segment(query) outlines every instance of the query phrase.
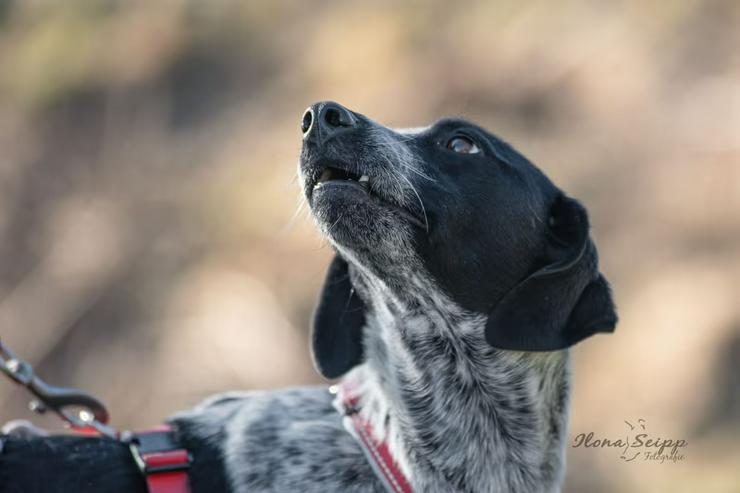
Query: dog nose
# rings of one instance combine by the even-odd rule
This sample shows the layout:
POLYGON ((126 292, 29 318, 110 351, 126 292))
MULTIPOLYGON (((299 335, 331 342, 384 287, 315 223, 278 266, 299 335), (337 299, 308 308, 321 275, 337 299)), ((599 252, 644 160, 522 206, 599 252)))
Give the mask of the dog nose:
POLYGON ((354 127, 357 121, 351 111, 337 103, 329 101, 316 103, 307 109, 303 116, 301 126, 304 140, 314 140, 318 143, 343 130, 354 127))

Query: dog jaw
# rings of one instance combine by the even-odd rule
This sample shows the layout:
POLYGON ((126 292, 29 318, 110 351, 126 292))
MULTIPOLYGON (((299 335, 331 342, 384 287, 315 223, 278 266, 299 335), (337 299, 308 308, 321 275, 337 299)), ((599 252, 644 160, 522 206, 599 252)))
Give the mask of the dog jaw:
POLYGON ((350 141, 335 139, 320 149, 304 146, 299 165, 299 177, 314 219, 322 233, 336 249, 353 258, 354 262, 381 277, 387 277, 402 266, 419 266, 414 249, 415 238, 428 230, 428 218, 414 198, 413 174, 406 171, 417 169, 416 156, 403 142, 401 134, 369 121, 367 127, 350 141))

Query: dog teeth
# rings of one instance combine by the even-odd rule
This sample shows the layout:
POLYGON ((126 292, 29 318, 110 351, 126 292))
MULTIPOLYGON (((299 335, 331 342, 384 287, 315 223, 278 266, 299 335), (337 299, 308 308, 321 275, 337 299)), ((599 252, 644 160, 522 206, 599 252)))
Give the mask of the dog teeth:
POLYGON ((323 170, 316 182, 313 188, 314 190, 322 186, 326 182, 333 180, 340 180, 353 181, 359 183, 362 187, 367 189, 370 185, 370 177, 367 175, 362 175, 358 178, 355 178, 348 173, 342 173, 338 176, 335 170, 328 168, 323 170))

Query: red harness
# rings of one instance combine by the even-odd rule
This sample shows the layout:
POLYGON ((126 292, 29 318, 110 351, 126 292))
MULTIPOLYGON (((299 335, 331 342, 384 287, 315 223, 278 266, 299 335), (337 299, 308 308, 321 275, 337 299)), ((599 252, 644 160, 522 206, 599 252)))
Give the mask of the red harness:
POLYGON ((360 400, 351 383, 346 380, 341 383, 339 390, 341 403, 340 404, 345 417, 343 423, 348 432, 357 440, 370 465, 387 490, 391 493, 414 493, 408 480, 398 466, 390 451, 387 440, 379 441, 375 438, 372 424, 360 414, 360 400))
POLYGON ((121 437, 122 441, 128 443, 135 461, 146 480, 149 493, 191 493, 187 472, 193 459, 188 451, 177 444, 171 427, 165 425, 154 429, 138 433, 125 432, 121 437))

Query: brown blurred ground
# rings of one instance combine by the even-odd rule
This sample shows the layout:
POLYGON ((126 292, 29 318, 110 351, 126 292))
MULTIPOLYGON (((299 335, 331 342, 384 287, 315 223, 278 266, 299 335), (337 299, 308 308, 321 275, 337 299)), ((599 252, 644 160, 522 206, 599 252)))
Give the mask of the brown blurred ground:
MULTIPOLYGON (((612 281, 622 320, 615 336, 599 336, 575 349, 575 389, 571 433, 622 436, 626 420, 646 419, 652 433, 689 440, 686 460, 676 464, 624 463, 613 450, 570 449, 566 492, 740 492, 740 170, 740 4, 733 1, 516 2, 418 2, 399 7, 387 2, 172 2, 0 1, 0 336, 53 382, 81 386, 105 398, 120 428, 147 426, 213 392, 318 382, 307 353, 307 323, 329 254, 305 213, 296 214, 299 192, 294 179, 301 111, 314 100, 335 99, 390 126, 415 126, 452 113, 475 119, 510 141, 589 208, 604 271, 612 281)), ((0 422, 25 415, 25 394, 0 379, 0 422)))

